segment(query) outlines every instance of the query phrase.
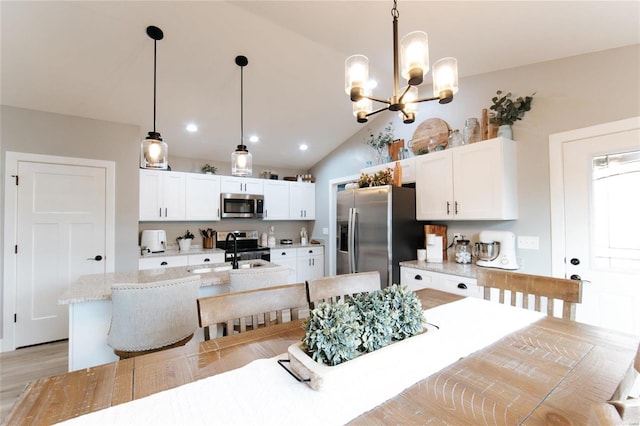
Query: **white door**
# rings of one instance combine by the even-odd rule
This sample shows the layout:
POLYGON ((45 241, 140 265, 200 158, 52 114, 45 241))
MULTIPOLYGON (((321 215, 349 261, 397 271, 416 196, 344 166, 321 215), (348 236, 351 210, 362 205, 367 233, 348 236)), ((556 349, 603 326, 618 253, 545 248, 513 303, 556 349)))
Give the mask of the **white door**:
POLYGON ((609 131, 605 129, 565 140, 561 147, 564 186, 563 191, 565 243, 565 277, 585 280, 583 287, 583 302, 578 306, 576 317, 578 321, 640 335, 640 226, 640 195, 640 131, 637 126, 633 129, 609 131))
POLYGON ((68 306, 57 304, 58 297, 81 275, 105 272, 106 240, 106 168, 64 165, 19 161, 18 166, 19 184, 17 190, 16 325, 15 346, 19 347, 61 339, 68 338, 68 306))

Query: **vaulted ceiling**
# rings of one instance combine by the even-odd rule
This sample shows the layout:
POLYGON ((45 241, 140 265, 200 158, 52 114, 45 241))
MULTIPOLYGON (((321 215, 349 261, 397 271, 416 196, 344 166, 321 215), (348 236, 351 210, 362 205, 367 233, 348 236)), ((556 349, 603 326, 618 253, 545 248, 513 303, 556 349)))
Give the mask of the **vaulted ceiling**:
MULTIPOLYGON (((259 143, 248 143, 256 164, 304 169, 312 166, 360 128, 351 113, 351 104, 344 92, 344 59, 357 52, 369 56, 372 76, 380 81, 376 93, 383 97, 392 93, 391 1, 4 1, 0 2, 1 24, 1 102, 5 105, 139 125, 144 133, 153 129, 153 42, 145 33, 146 26, 155 25, 164 30, 165 38, 158 42, 157 127, 170 146, 170 155, 215 160, 227 159, 240 138, 240 71, 233 61, 238 53, 247 56, 250 62, 244 71, 245 93, 244 136, 259 135, 259 143), (187 133, 185 125, 192 122, 199 126, 198 133, 187 133), (301 142, 310 147, 291 161, 301 142)), ((398 2, 400 36, 417 29, 428 32, 431 63, 446 55, 458 58, 460 78, 501 69, 640 43, 640 2, 526 1, 406 1, 398 2)), ((429 95, 429 83, 420 90, 429 95)))

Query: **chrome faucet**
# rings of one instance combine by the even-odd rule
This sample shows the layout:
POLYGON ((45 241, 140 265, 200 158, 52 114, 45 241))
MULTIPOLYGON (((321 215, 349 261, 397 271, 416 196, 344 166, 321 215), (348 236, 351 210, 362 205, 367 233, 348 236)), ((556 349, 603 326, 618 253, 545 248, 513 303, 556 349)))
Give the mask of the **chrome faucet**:
POLYGON ((229 238, 232 237, 234 241, 233 248, 232 269, 238 269, 237 245, 237 237, 234 232, 231 232, 227 234, 225 245, 226 248, 225 253, 225 258, 229 247, 229 238))

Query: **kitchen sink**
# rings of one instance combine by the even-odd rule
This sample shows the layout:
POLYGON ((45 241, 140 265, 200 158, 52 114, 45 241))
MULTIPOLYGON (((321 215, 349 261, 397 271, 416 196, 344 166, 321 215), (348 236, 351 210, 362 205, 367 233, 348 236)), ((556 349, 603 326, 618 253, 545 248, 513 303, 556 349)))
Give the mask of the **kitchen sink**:
MULTIPOLYGON (((208 273, 228 271, 232 269, 231 264, 220 264, 217 266, 201 266, 190 269, 187 271, 194 274, 204 274, 208 273)), ((241 269, 246 269, 251 268, 262 267, 267 263, 263 263, 251 261, 240 261, 238 268, 241 269)))

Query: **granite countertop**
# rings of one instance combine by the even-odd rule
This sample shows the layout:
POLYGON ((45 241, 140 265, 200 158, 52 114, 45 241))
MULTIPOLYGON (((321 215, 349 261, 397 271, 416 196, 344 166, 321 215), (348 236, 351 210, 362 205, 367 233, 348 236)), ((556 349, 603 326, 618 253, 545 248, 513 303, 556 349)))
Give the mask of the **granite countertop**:
POLYGON ((274 246, 270 248, 273 249, 277 249, 296 248, 317 247, 322 247, 325 245, 323 244, 307 244, 303 245, 299 243, 287 244, 279 244, 279 243, 274 246))
MULTIPOLYGON (((196 274, 189 272, 189 270, 201 268, 212 268, 231 265, 228 261, 228 263, 196 265, 154 269, 86 275, 79 277, 77 281, 60 296, 58 304, 63 305, 68 304, 111 299, 111 285, 119 283, 152 283, 177 280, 196 276, 200 278, 202 287, 221 285, 228 285, 229 281, 228 271, 209 272, 196 274)), ((256 259, 249 261, 239 261, 240 264, 249 262, 275 266, 269 262, 262 260, 256 259)))
POLYGON ((477 267, 474 263, 466 264, 461 264, 451 261, 445 261, 441 263, 437 263, 415 260, 410 261, 405 261, 398 263, 402 266, 434 272, 465 277, 474 279, 477 278, 477 267))

